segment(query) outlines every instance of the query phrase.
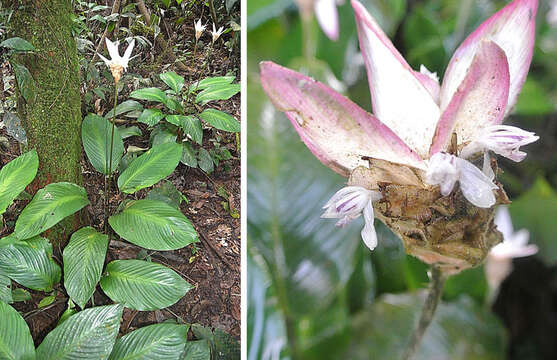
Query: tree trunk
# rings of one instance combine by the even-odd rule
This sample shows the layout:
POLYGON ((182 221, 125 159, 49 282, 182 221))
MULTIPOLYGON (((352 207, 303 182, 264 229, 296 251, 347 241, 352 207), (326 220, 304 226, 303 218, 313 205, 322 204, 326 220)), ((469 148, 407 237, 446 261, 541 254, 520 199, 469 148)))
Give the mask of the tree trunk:
MULTIPOLYGON (((81 156, 81 110, 79 65, 75 41, 71 32, 71 19, 72 9, 71 0, 1 0, 14 10, 11 22, 14 32, 13 36, 18 36, 30 42, 35 48, 37 52, 14 56, 13 62, 25 66, 34 79, 33 96, 22 97, 22 89, 18 88, 18 111, 27 136, 28 146, 37 150, 40 163, 38 175, 30 190, 34 192, 50 183, 64 181, 83 185, 80 162, 81 156)), ((50 239, 54 243, 64 243, 69 233, 80 225, 79 216, 73 216, 60 224, 50 239)))

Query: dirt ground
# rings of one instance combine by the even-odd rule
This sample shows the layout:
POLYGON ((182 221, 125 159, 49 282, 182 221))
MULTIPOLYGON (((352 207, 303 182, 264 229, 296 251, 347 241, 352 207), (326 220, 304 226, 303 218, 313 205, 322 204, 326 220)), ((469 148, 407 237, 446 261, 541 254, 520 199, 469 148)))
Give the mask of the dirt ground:
MULTIPOLYGON (((204 132, 204 148, 209 150, 213 146, 208 140, 216 133, 222 137, 221 145, 229 150, 234 159, 220 162, 213 173, 207 174, 199 169, 193 169, 180 163, 178 167, 166 180, 171 181, 189 201, 181 203, 181 210, 193 224, 199 235, 200 242, 175 251, 148 251, 152 261, 166 265, 181 275, 194 287, 175 305, 159 311, 143 312, 125 309, 120 332, 124 334, 146 325, 170 319, 221 329, 240 340, 240 219, 231 216, 222 204, 225 200, 218 191, 221 186, 228 192, 230 208, 240 213, 240 154, 237 147, 235 134, 220 132, 207 128, 204 132)), ((67 298, 61 281, 57 286, 58 296, 54 303, 42 309, 38 309, 38 303, 46 294, 31 290, 32 300, 12 304, 24 317, 38 346, 45 335, 55 327, 66 306, 67 298)), ((85 187, 91 203, 85 210, 92 226, 101 232, 103 228, 103 196, 104 176, 93 169, 83 152, 82 167, 85 187)), ((214 49, 209 66, 210 74, 204 73, 203 77, 225 75, 229 69, 238 69, 237 82, 240 78, 239 70, 240 66, 239 52, 231 54, 224 46, 226 33, 219 45, 214 49)), ((108 249, 107 262, 117 259, 134 259, 139 256, 140 248, 121 239, 114 235, 108 249)), ((4 215, 4 221, 0 236, 11 233, 17 216, 28 201, 17 200, 4 215)), ((20 154, 19 144, 2 128, 0 135, 9 139, 9 147, 0 147, 0 167, 20 154)), ((211 103, 212 107, 225 111, 240 119, 240 93, 229 100, 211 103)), ((149 134, 146 125, 133 123, 141 128, 143 135, 129 138, 124 141, 125 149, 129 145, 149 147, 149 134)), ((98 286, 94 296, 94 306, 111 303, 98 286)), ((113 193, 109 203, 113 214, 125 195, 113 193)), ((189 18, 182 26, 183 36, 191 36, 195 31, 189 18)), ((155 78, 163 69, 150 73, 141 68, 135 71, 145 77, 155 78)), ((173 65, 164 70, 173 70, 188 80, 188 71, 173 65)), ((143 198, 150 189, 144 189, 127 198, 143 198)), ((208 53, 201 51, 193 63, 201 64, 208 53)), ((105 112, 109 110, 112 99, 108 98, 102 103, 105 112)), ((119 102, 127 100, 130 89, 119 96, 119 102)), ((210 23, 210 18, 205 14, 203 23, 210 23)), ((4 72, 10 69, 6 62, 2 67, 4 72)), ((61 260, 59 256, 55 259, 61 266, 61 260)), ((55 254, 61 254, 60 249, 55 249, 55 254)), ((10 93, 4 93, 2 97, 8 97, 10 93)), ((12 282, 13 287, 19 286, 12 282)))

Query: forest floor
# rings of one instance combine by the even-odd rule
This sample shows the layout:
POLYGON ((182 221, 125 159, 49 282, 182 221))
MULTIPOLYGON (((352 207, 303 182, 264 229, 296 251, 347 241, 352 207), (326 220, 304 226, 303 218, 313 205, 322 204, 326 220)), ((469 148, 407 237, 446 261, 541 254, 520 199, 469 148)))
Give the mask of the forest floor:
MULTIPOLYGON (((167 309, 145 312, 125 309, 120 332, 124 334, 146 325, 172 319, 191 324, 196 323, 210 328, 222 330, 236 339, 240 339, 240 187, 240 146, 235 134, 204 128, 203 147, 208 150, 215 146, 210 140, 218 134, 220 146, 225 147, 232 155, 232 159, 220 162, 211 174, 181 164, 167 179, 187 198, 180 206, 182 212, 193 224, 199 236, 199 242, 175 251, 152 251, 148 252, 113 235, 108 250, 107 262, 118 259, 148 258, 171 268, 194 286, 180 301, 167 309)), ((163 61, 152 56, 152 62, 144 61, 147 56, 131 61, 129 71, 155 80, 160 73, 171 70, 184 77, 188 86, 189 71, 203 73, 202 77, 230 75, 233 70, 238 83, 240 78, 240 65, 239 50, 231 52, 223 45, 229 36, 225 33, 210 53, 198 50, 195 61, 187 64, 188 70, 170 63, 167 57, 163 61), (191 64, 206 64, 208 59, 207 69, 192 69, 191 64)), ((54 303, 39 309, 39 302, 47 295, 37 291, 30 291, 33 299, 13 304, 26 320, 36 343, 39 344, 47 333, 54 328, 66 307, 67 299, 61 282, 57 285, 58 295, 54 303)), ((82 168, 84 184, 91 204, 85 209, 90 225, 102 232, 103 226, 103 198, 104 176, 93 169, 83 151, 82 168)), ((9 141, 0 145, 0 168, 20 154, 20 144, 2 128, 0 135, 9 141)), ((0 229, 0 237, 11 233, 18 215, 29 200, 17 200, 4 215, 3 225, 0 229)), ((240 93, 230 99, 213 103, 213 107, 229 113, 240 120, 240 93)), ((124 139, 125 148, 131 145, 143 148, 149 147, 149 131, 145 124, 133 123, 142 130, 143 135, 124 139)), ((193 17, 183 22, 178 29, 185 37, 194 38, 193 17)), ((111 304, 98 285, 93 301, 95 305, 111 304)), ((113 214, 125 195, 116 193, 108 200, 113 214)), ((113 99, 108 98, 99 104, 107 112, 113 99)), ((133 89, 126 89, 119 97, 119 102, 126 100, 133 89)), ((144 197, 149 189, 143 189, 132 196, 138 199, 144 197)), ((209 25, 211 21, 206 10, 201 22, 209 25)), ((61 265, 60 249, 55 249, 55 260, 61 265)), ((3 74, 11 72, 7 61, 2 66, 3 74)), ((2 94, 0 100, 13 96, 12 90, 2 94)), ((184 44, 172 44, 172 37, 168 45, 185 48, 184 44)), ((196 20, 202 14, 194 14, 196 20)))

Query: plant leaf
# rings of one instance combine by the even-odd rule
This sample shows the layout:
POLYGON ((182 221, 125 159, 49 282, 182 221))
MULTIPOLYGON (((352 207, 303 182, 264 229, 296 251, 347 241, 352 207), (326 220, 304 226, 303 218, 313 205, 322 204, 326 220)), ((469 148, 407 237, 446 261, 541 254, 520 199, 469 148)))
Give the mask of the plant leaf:
POLYGON ((214 169, 213 159, 212 158, 210 154, 206 149, 202 148, 200 148, 198 154, 198 164, 199 168, 200 168, 207 173, 211 173, 214 169))
POLYGON ((183 87, 185 82, 184 78, 172 71, 170 71, 162 74, 160 74, 160 79, 164 82, 173 90, 175 94, 179 94, 183 87))
POLYGON ((20 284, 30 289, 42 291, 51 291, 54 285, 60 281, 61 275, 61 269, 52 258, 52 247, 48 240, 37 236, 35 238, 24 241, 15 240, 15 236, 7 245, 0 246, 0 272, 20 284))
POLYGON ((190 222, 180 211, 161 201, 142 199, 134 202, 128 206, 120 213, 114 215, 109 218, 109 223, 116 233, 126 240, 134 244, 150 250, 173 250, 181 248, 198 241, 196 231, 190 222))
POLYGON ((240 132, 241 129, 240 124, 234 117, 229 114, 223 112, 215 109, 208 109, 204 111, 198 116, 203 120, 208 123, 217 129, 229 132, 240 132))
POLYGON ((144 106, 140 103, 134 100, 127 100, 117 105, 116 110, 112 109, 104 116, 106 119, 110 119, 114 117, 114 113, 116 113, 116 116, 126 113, 134 111, 142 111, 144 106))
POLYGON ((153 101, 165 104, 168 98, 165 93, 161 90, 152 86, 151 88, 146 88, 133 91, 129 96, 136 99, 144 100, 153 101))
POLYGON ((122 127, 118 127, 118 130, 122 139, 122 140, 133 136, 141 136, 142 134, 141 130, 136 126, 132 126, 128 127, 120 126, 122 127))
POLYGON ((27 41, 19 37, 13 37, 8 39, 7 39, 0 43, 0 47, 3 47, 18 51, 35 51, 35 49, 33 45, 27 41))
POLYGON ((33 360, 36 358, 34 344, 28 327, 25 321, 17 311, 9 305, 1 301, 0 302, 0 326, 0 359, 29 360, 33 360))
POLYGON ((106 268, 106 274, 101 280, 101 286, 103 290, 113 301, 121 303, 128 308, 143 311, 161 309, 173 305, 193 287, 172 270, 162 265, 150 262, 139 260, 116 260, 108 264, 106 268))
POLYGON ((0 274, 0 301, 2 301, 6 303, 11 303, 13 302, 11 286, 11 279, 5 275, 1 273, 0 274))
POLYGON ((146 124, 150 126, 152 126, 156 125, 159 121, 165 117, 165 114, 159 109, 145 109, 141 114, 138 119, 138 121, 146 124))
POLYGON ((118 178, 118 186, 120 190, 126 193, 133 193, 143 188, 148 187, 156 183, 172 173, 179 163, 182 153, 182 147, 174 141, 155 146, 132 162, 118 178))
POLYGON ((146 326, 127 334, 119 339, 118 339, 108 360, 122 360, 141 359, 164 360, 175 360, 178 354, 182 352, 187 341, 188 326, 169 323, 160 323, 146 326))
POLYGON ((210 101, 217 100, 226 100, 239 93, 241 89, 240 84, 217 84, 209 87, 197 94, 195 101, 199 103, 205 104, 210 101))
POLYGON ((167 115, 166 120, 171 123, 182 128, 185 134, 191 135, 192 140, 201 145, 202 144, 203 134, 202 125, 200 121, 197 117, 190 115, 191 116, 177 115, 167 115))
POLYGON ((85 359, 98 360, 107 359, 113 347, 119 329, 123 308, 120 304, 103 306, 86 309, 70 317, 49 333, 37 349, 37 358, 43 360, 66 360, 85 359))
POLYGON ((153 188, 147 195, 144 199, 152 200, 161 201, 166 203, 174 208, 179 210, 180 205, 184 198, 184 196, 176 187, 172 182, 168 181, 164 181, 158 186, 153 188))
POLYGON ((208 340, 198 340, 196 341, 188 341, 185 346, 184 351, 181 356, 179 360, 211 360, 211 352, 208 340))
POLYGON ((221 77, 211 77, 201 80, 197 86, 194 84, 190 87, 190 91, 200 90, 205 89, 212 86, 222 85, 226 85, 232 83, 233 80, 234 82, 235 77, 233 76, 223 76, 221 77))
POLYGON ((4 213, 6 209, 13 201, 35 177, 37 172, 39 162, 37 152, 33 149, 11 161, 0 169, 0 214, 4 213))
POLYGON ((198 164, 197 159, 195 155, 195 153, 191 145, 187 142, 183 142, 182 145, 183 149, 182 156, 180 161, 185 165, 195 168, 196 168, 198 164))
POLYGON ((108 236, 100 233, 91 227, 84 227, 72 234, 69 243, 64 249, 63 253, 64 275, 64 286, 68 294, 82 309, 93 294, 96 286, 101 277, 103 267, 108 245, 108 236))
MULTIPOLYGON (((88 114, 82 122, 82 138, 83 146, 89 160, 95 169, 105 175, 109 175, 110 152, 112 135, 112 123, 104 118, 94 114, 88 114)), ((117 127, 114 128, 112 151, 112 172, 119 168, 118 167, 124 151, 124 147, 122 138, 117 127)))
POLYGON ((27 103, 32 103, 35 97, 35 82, 31 74, 28 69, 24 66, 16 63, 13 64, 14 71, 20 93, 27 103))
POLYGON ((27 239, 39 234, 55 225, 64 218, 74 213, 89 204, 86 192, 84 188, 74 184, 65 182, 48 184, 47 186, 37 192, 30 203, 24 208, 16 223, 14 234, 19 239, 27 239))

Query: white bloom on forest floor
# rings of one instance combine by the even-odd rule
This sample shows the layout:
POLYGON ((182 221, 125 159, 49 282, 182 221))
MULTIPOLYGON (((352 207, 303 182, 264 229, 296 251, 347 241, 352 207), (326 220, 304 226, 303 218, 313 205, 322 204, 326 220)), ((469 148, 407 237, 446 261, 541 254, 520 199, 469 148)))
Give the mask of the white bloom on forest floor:
POLYGON ((382 195, 377 191, 370 190, 357 186, 347 186, 338 191, 322 208, 326 209, 321 218, 339 218, 340 220, 335 224, 342 227, 363 214, 365 225, 361 232, 362 239, 371 251, 377 246, 377 238, 373 222, 374 222, 373 202, 381 199, 382 195))
POLYGON ((217 31, 213 22, 213 30, 211 31, 212 37, 212 41, 213 43, 218 40, 218 38, 222 35, 224 28, 221 26, 217 31))
POLYGON ((497 228, 503 235, 503 241, 491 249, 488 255, 485 266, 485 271, 488 285, 494 295, 503 281, 512 271, 512 259, 515 258, 531 256, 538 252, 538 247, 533 244, 528 244, 529 236, 529 232, 525 229, 521 229, 515 232, 513 228, 511 217, 507 206, 500 206, 497 210, 494 222, 497 226, 497 228))
POLYGON ((119 41, 113 42, 106 37, 106 43, 109 54, 112 59, 109 60, 100 54, 98 54, 99 56, 105 63, 110 69, 114 78, 116 83, 120 80, 122 73, 127 70, 128 65, 135 43, 135 39, 132 40, 126 49, 122 58, 119 54, 118 45, 119 47, 119 41))
POLYGON ((202 19, 198 19, 197 22, 194 22, 195 33, 196 41, 198 41, 202 34, 205 30, 206 29, 206 25, 202 25, 201 20, 202 19))

